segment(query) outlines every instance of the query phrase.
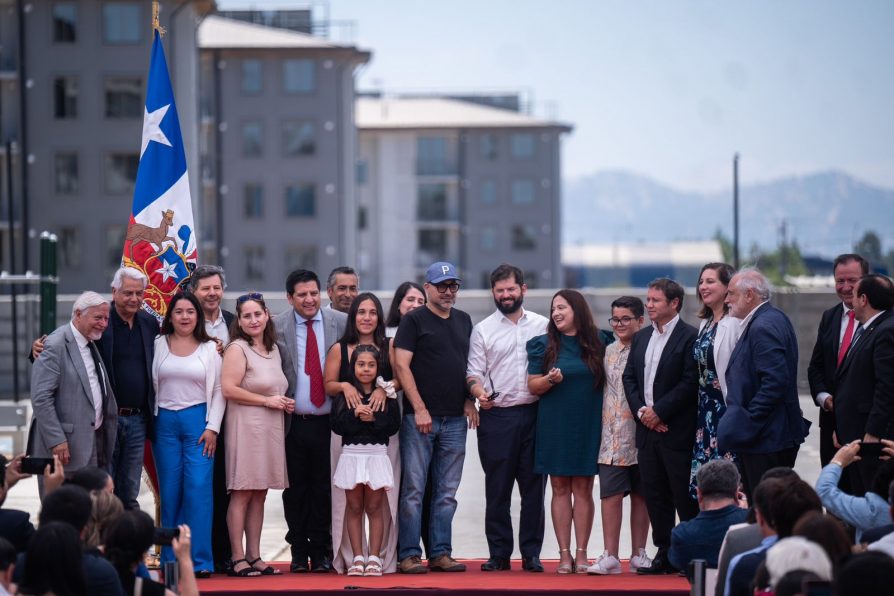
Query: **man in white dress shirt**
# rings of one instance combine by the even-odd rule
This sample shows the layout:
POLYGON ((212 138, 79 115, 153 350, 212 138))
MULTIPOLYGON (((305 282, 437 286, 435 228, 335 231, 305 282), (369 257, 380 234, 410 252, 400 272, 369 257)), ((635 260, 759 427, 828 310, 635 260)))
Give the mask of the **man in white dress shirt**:
MULTIPOLYGON (((57 329, 45 339, 43 350, 32 368, 31 397, 34 416, 29 440, 30 454, 36 457, 50 457, 58 455, 68 475, 90 464, 107 468, 116 437, 118 409, 108 376, 95 343, 108 325, 110 304, 96 292, 85 292, 76 299, 73 306, 71 321, 57 329)), ((40 485, 42 493, 42 478, 38 478, 40 485)))
POLYGON ((493 271, 490 278, 493 296, 497 311, 473 327, 471 336, 467 370, 467 384, 471 395, 479 403, 478 450, 485 477, 485 529, 490 557, 481 567, 483 571, 509 570, 513 544, 513 533, 510 508, 513 485, 518 482, 521 499, 519 541, 523 570, 535 572, 544 571, 539 559, 543 539, 545 518, 544 507, 545 476, 534 473, 534 443, 536 428, 538 397, 532 394, 527 387, 527 340, 546 333, 548 318, 524 309, 523 302, 527 288, 522 271, 514 265, 502 264, 493 271))

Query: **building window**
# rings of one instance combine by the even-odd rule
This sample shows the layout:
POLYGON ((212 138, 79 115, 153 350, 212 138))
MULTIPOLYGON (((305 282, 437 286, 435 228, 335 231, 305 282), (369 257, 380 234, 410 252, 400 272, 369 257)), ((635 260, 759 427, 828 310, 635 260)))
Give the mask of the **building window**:
POLYGON ((448 221, 447 188, 446 184, 420 184, 418 188, 417 213, 417 221, 448 221))
POLYGON ((417 142, 417 175, 448 175, 455 174, 455 166, 451 162, 448 152, 448 141, 446 137, 418 137, 417 142))
POLYGON ((258 219, 262 218, 264 214, 263 195, 263 187, 261 184, 251 183, 245 185, 244 192, 244 213, 246 218, 251 219, 258 219))
POLYGON ((287 121, 283 123, 282 135, 283 151, 284 156, 288 157, 314 155, 315 151, 315 127, 313 122, 301 121, 287 121))
POLYGON ((528 251, 536 250, 537 247, 536 232, 534 225, 517 225, 512 227, 512 246, 513 250, 528 251))
POLYGON ((317 250, 315 246, 287 246, 285 249, 285 271, 291 271, 297 269, 305 269, 311 271, 316 270, 317 266, 317 250))
POLYGON ((58 253, 61 267, 71 269, 80 267, 82 262, 82 251, 83 249, 81 235, 78 227, 61 227, 59 235, 58 253))
POLYGON ((138 44, 142 41, 141 31, 146 24, 141 17, 140 4, 132 2, 107 2, 103 5, 102 18, 103 41, 108 44, 138 44))
POLYGON ((533 182, 529 180, 516 180, 512 182, 511 191, 512 202, 516 204, 533 204, 535 197, 535 191, 533 182))
POLYGON ((483 134, 480 139, 481 158, 488 160, 496 160, 498 156, 497 137, 493 134, 483 134))
POLYGON ((243 93, 249 95, 256 95, 261 93, 263 89, 263 74, 262 61, 258 59, 244 59, 241 63, 242 74, 241 87, 243 93))
POLYGON ((263 128, 261 122, 247 122, 242 124, 242 152, 244 157, 260 157, 263 152, 263 128))
POLYGON ((512 135, 510 140, 511 144, 511 153, 514 158, 521 159, 530 159, 534 157, 536 148, 535 141, 535 135, 531 133, 517 133, 512 135))
POLYGON ((78 97, 78 81, 77 77, 70 76, 66 77, 57 77, 54 82, 54 117, 57 119, 72 119, 77 117, 78 97))
POLYGON ((77 8, 76 4, 72 2, 58 2, 53 5, 53 41, 57 43, 76 43, 77 8))
POLYGON ((116 224, 107 226, 105 232, 105 251, 106 257, 105 261, 106 277, 111 278, 116 270, 121 266, 124 242, 128 226, 116 224))
POLYGON ((105 167, 104 169, 105 189, 108 194, 122 194, 131 195, 133 194, 139 162, 139 155, 135 153, 113 153, 105 155, 105 167))
POLYGON ((263 246, 255 245, 250 245, 245 247, 245 279, 255 281, 263 280, 265 271, 265 250, 263 246))
POLYGON ((496 183, 491 180, 482 181, 479 192, 481 203, 489 205, 495 204, 497 199, 496 194, 496 183))
POLYGON ((56 153, 54 161, 54 169, 55 191, 58 194, 77 194, 79 189, 78 155, 72 152, 56 153))
POLYGON ((289 94, 308 94, 315 91, 315 61, 308 59, 289 59, 283 61, 283 79, 284 91, 289 94))
POLYGON ((368 162, 363 159, 357 161, 355 168, 355 181, 357 185, 366 185, 368 178, 368 162))
POLYGON ((288 185, 285 192, 285 213, 287 217, 312 217, 316 215, 315 202, 315 186, 311 184, 288 185))
POLYGON ((495 249, 497 244, 497 232, 496 227, 488 225, 481 228, 480 242, 482 250, 491 251, 495 249))
POLYGON ((525 284, 528 289, 535 289, 539 287, 539 275, 537 271, 525 271, 524 274, 525 280, 525 284))
POLYGON ((446 254, 448 249, 447 234, 446 230, 430 229, 423 229, 418 231, 418 241, 419 251, 425 254, 423 260, 429 262, 440 259, 446 258, 446 254))
POLYGON ((142 94, 142 82, 141 78, 123 77, 109 77, 104 80, 105 118, 137 119, 143 117, 144 109, 142 94))
POLYGON ((368 211, 367 207, 363 206, 359 206, 357 212, 357 229, 360 231, 366 230, 368 226, 368 211))

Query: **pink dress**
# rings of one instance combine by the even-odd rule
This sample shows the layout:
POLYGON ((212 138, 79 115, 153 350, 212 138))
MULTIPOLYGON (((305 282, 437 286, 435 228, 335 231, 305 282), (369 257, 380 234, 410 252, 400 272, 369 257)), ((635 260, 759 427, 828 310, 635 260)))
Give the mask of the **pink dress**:
MULTIPOLYGON (((259 406, 238 404, 234 401, 228 401, 225 419, 226 445, 226 474, 228 490, 248 490, 283 489, 289 487, 285 456, 284 415, 282 411, 259 406)), ((276 345, 267 356, 260 355, 244 340, 238 339, 227 345, 227 350, 239 349, 244 353, 247 362, 246 371, 240 386, 250 392, 265 396, 284 395, 287 389, 287 381, 281 367, 281 358, 276 345)))

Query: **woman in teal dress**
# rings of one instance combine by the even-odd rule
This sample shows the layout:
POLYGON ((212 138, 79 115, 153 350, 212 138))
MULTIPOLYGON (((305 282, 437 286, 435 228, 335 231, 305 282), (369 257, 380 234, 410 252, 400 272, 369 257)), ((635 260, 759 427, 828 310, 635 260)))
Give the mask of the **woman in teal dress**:
POLYGON ((540 396, 535 443, 535 473, 549 474, 552 491, 551 514, 560 551, 558 573, 587 572, 587 546, 594 518, 593 483, 598 470, 597 461, 601 432, 601 424, 604 346, 585 299, 579 292, 563 288, 553 296, 547 334, 531 339, 527 344, 528 360, 528 386, 532 393, 540 396), (572 521, 574 526, 577 547, 575 557, 571 557, 570 546, 572 521))

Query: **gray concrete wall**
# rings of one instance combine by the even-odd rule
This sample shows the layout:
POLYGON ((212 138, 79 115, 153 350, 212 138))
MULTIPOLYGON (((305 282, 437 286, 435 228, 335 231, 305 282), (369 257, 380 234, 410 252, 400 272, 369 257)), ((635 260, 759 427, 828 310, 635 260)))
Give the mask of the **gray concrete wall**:
MULTIPOLYGON (((802 393, 808 393, 806 372, 822 312, 838 301, 832 290, 818 291, 778 292, 774 294, 772 302, 786 312, 791 319, 799 339, 799 385, 802 393)), ((22 355, 17 359, 23 391, 29 386, 30 364, 25 360, 26 352, 37 332, 38 302, 34 297, 20 297, 20 315, 19 344, 22 355)), ((0 399, 8 399, 12 384, 12 375, 10 303, 8 295, 0 298, 0 399)), ((611 301, 621 295, 628 294, 645 298, 645 289, 584 289, 584 293, 590 305, 599 328, 607 328, 611 301)), ((494 308, 490 292, 482 290, 460 290, 457 307, 469 313, 475 323, 492 313, 494 308)), ((525 304, 531 310, 547 315, 550 301, 555 290, 530 290, 525 304)), ((691 288, 684 300, 683 319, 692 324, 697 324, 698 303, 691 288)), ((265 291, 268 306, 274 314, 289 308, 282 290, 265 291)), ((59 325, 68 321, 75 295, 60 296, 57 309, 59 325)), ((376 292, 387 311, 393 294, 390 290, 376 292)), ((236 298, 243 291, 227 292, 224 302, 225 307, 232 309, 236 298)))

